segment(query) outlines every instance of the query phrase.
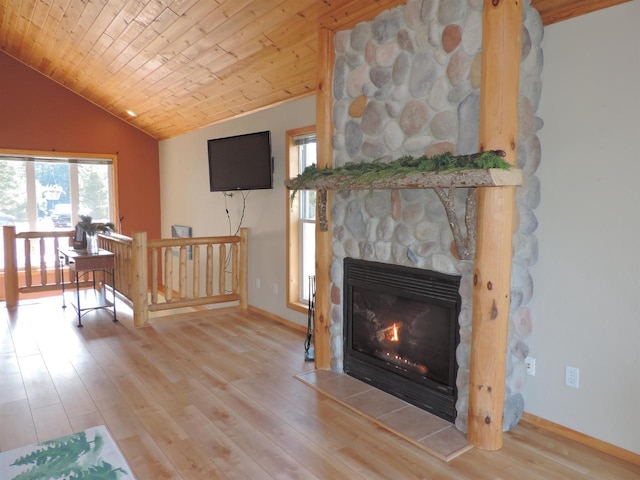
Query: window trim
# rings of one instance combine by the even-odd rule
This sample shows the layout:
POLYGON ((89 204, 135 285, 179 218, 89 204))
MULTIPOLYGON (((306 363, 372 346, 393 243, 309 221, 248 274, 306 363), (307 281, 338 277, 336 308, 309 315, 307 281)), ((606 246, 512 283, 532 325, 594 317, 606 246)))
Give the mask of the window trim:
MULTIPOLYGON (((300 233, 300 207, 298 199, 291 201, 291 190, 286 190, 286 232, 287 250, 286 261, 287 283, 286 293, 287 307, 304 314, 308 314, 308 303, 301 300, 299 292, 301 291, 299 280, 301 246, 300 233)), ((291 178, 299 175, 299 162, 298 149, 295 143, 295 137, 315 133, 317 129, 315 125, 312 125, 286 131, 286 149, 285 178, 291 178)))

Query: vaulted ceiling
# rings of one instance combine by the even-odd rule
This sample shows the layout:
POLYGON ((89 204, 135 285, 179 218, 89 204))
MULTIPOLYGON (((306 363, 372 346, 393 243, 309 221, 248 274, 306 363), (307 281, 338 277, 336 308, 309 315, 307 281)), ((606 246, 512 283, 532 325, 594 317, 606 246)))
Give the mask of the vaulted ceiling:
MULTIPOLYGON (((317 32, 321 28, 337 31, 351 28, 357 24, 397 5, 405 4, 407 0, 0 0, 0 49, 41 73, 158 139, 168 138, 279 103, 314 93, 316 88, 317 32), (138 115, 132 118, 128 110, 138 115)), ((629 0, 533 0, 532 4, 539 10, 545 25, 620 3, 629 0)))

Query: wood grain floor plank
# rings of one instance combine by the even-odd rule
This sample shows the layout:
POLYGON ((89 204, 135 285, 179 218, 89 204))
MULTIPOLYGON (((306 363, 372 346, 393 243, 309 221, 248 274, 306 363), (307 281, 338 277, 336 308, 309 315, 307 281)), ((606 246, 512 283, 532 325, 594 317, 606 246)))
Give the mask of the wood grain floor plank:
POLYGON ((295 379, 294 375, 313 371, 313 363, 304 362, 304 333, 254 312, 235 309, 205 310, 175 316, 165 315, 153 326, 134 330, 125 308, 121 309, 122 321, 113 323, 107 312, 85 315, 83 329, 77 329, 74 313, 60 309, 59 299, 31 303, 13 310, 0 309, 0 451, 102 424, 107 426, 139 479, 318 479, 539 480, 546 479, 628 480, 640 478, 639 467, 523 423, 505 435, 504 447, 495 453, 472 449, 447 464, 295 379))

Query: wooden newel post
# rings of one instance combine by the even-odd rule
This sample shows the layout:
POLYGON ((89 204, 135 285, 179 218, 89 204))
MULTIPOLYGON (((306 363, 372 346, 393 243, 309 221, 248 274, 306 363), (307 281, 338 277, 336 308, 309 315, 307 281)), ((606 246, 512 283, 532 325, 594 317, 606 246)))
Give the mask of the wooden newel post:
POLYGON ((132 236, 132 255, 131 270, 133 311, 134 317, 134 326, 138 327, 143 326, 148 324, 148 271, 147 248, 147 232, 134 232, 132 236))
POLYGON ((247 243, 248 239, 248 232, 247 228, 241 228, 239 233, 241 238, 240 242, 239 263, 239 295, 240 293, 239 307, 245 309, 248 307, 248 247, 247 243))
MULTIPOLYGON (((506 370, 507 341, 509 314, 513 247, 512 243, 515 202, 515 187, 487 187, 478 189, 476 254, 474 271, 473 312, 468 423, 468 440, 477 448, 496 451, 502 447, 502 439, 506 370)), ((485 0, 483 14, 482 73, 480 110, 480 150, 500 149, 507 152, 506 160, 515 166, 517 155, 519 78, 522 24, 522 3, 516 0, 485 0)))
POLYGON ((17 260, 16 247, 16 233, 15 226, 3 226, 4 256, 5 265, 4 270, 5 294, 6 308, 16 307, 18 303, 19 293, 17 260))

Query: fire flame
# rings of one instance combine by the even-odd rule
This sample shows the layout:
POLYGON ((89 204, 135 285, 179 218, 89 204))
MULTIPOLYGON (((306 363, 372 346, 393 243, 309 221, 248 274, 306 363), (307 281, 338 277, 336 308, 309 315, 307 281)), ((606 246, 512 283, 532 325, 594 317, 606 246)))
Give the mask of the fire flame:
POLYGON ((393 333, 391 339, 391 341, 397 342, 399 340, 398 333, 398 329, 396 323, 394 323, 393 326, 393 333))

